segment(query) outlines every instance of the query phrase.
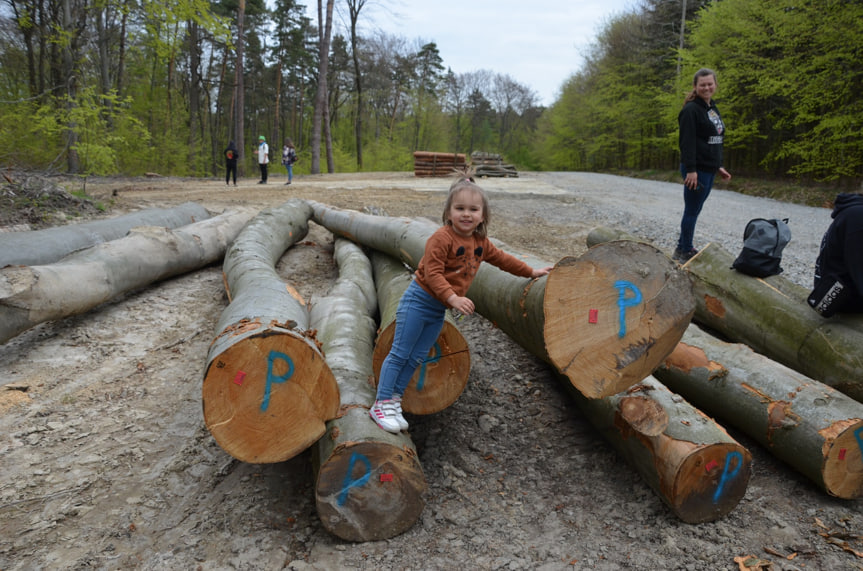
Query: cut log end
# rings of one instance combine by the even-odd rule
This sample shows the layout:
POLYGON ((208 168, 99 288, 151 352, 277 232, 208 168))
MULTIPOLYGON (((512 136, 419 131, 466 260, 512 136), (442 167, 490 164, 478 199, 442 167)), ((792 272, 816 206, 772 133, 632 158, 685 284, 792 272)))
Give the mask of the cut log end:
POLYGON ((388 539, 406 531, 417 521, 424 507, 423 495, 427 486, 420 464, 413 450, 379 442, 358 442, 339 447, 320 468, 316 485, 316 501, 318 514, 324 527, 331 533, 345 540, 358 542, 388 539))
POLYGON ((676 346, 694 314, 695 302, 688 277, 678 266, 653 246, 641 243, 620 241, 598 245, 579 258, 566 258, 560 261, 547 278, 544 307, 545 314, 544 337, 549 361, 569 378, 573 385, 588 398, 600 398, 617 394, 648 376, 676 346))
MULTIPOLYGON (((404 394, 402 405, 405 412, 421 415, 433 414, 441 411, 453 404, 465 389, 470 372, 470 354, 466 341, 456 326, 445 320, 442 331, 425 361, 414 374, 404 394)), ((382 330, 376 342, 373 357, 373 368, 375 380, 379 378, 382 365, 391 347, 395 328, 395 321, 382 330)))
POLYGON ((826 454, 823 470, 823 478, 826 490, 831 495, 844 499, 855 499, 863 496, 863 456, 860 443, 863 432, 863 421, 858 421, 845 426, 832 442, 826 454))
POLYGON ((700 523, 714 521, 725 516, 736 507, 745 494, 751 474, 751 453, 737 443, 716 443, 701 448, 688 455, 678 472, 673 492, 667 495, 674 499, 673 509, 680 519, 687 523, 700 523))
POLYGON ((269 463, 287 460, 311 446, 326 431, 324 422, 337 416, 340 401, 337 383, 321 355, 300 335, 288 331, 271 329, 263 333, 241 339, 210 360, 203 382, 202 395, 205 424, 218 444, 233 457, 245 462, 269 463))

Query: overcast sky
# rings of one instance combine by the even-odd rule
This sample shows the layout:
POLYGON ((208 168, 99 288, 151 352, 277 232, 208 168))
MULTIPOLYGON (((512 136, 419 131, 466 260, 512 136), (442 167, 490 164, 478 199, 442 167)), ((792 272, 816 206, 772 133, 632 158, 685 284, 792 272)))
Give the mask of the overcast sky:
MULTIPOLYGON (((417 39, 436 43, 445 66, 458 74, 484 69, 509 75, 519 83, 529 86, 538 94, 541 104, 548 105, 553 102, 566 79, 582 67, 582 54, 594 40, 603 23, 637 5, 637 0, 370 0, 360 14, 360 30, 363 35, 377 28, 391 34, 404 37, 412 42, 417 39)), ((317 0, 306 0, 309 18, 317 25, 317 0)), ((337 27, 341 20, 347 21, 347 12, 337 0, 337 27)))

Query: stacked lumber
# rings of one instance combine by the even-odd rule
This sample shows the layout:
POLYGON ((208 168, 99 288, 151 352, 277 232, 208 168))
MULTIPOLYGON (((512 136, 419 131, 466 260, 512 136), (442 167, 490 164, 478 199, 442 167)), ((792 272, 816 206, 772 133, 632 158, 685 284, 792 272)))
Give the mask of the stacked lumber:
POLYGON ((487 152, 474 151, 471 155, 471 163, 472 169, 477 177, 518 177, 517 171, 514 165, 510 164, 505 164, 501 155, 487 152))
POLYGON ((413 153, 414 159, 414 174, 418 177, 439 177, 450 176, 459 171, 464 171, 467 166, 465 154, 448 153, 424 151, 416 151, 413 153))
MULTIPOLYGON (((729 513, 743 497, 751 474, 751 454, 725 432, 723 428, 659 384, 650 374, 676 347, 694 311, 695 303, 686 273, 654 247, 645 244, 619 243, 593 249, 581 258, 563 258, 547 276, 534 280, 515 276, 483 263, 468 293, 478 311, 528 351, 554 365, 562 381, 591 422, 624 455, 679 518, 690 523, 710 522, 729 513)), ((337 235, 353 239, 364 246, 391 255, 414 267, 422 256, 425 240, 436 227, 422 220, 372 216, 313 203, 313 220, 337 235)), ((546 267, 549 262, 511 251, 533 267, 546 267)))

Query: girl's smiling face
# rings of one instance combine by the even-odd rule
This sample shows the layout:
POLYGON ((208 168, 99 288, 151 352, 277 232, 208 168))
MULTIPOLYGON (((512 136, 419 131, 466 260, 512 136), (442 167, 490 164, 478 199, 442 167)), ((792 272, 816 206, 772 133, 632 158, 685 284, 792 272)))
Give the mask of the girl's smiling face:
POLYGON ((712 97, 715 92, 717 87, 715 77, 712 75, 706 75, 698 78, 694 87, 697 95, 707 103, 711 101, 712 97))
POLYGON ((455 232, 461 236, 468 237, 472 235, 476 229, 484 220, 483 202, 480 193, 468 188, 459 191, 452 196, 452 202, 448 213, 448 217, 455 232))

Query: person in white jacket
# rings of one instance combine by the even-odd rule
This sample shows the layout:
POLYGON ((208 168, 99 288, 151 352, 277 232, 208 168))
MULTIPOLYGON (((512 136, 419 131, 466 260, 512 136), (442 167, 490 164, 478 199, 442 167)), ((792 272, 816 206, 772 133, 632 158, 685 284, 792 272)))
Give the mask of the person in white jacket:
POLYGON ((268 174, 268 167, 269 159, 268 154, 269 150, 265 138, 262 134, 259 138, 259 142, 257 150, 259 167, 261 172, 261 179, 258 184, 267 184, 268 174))

